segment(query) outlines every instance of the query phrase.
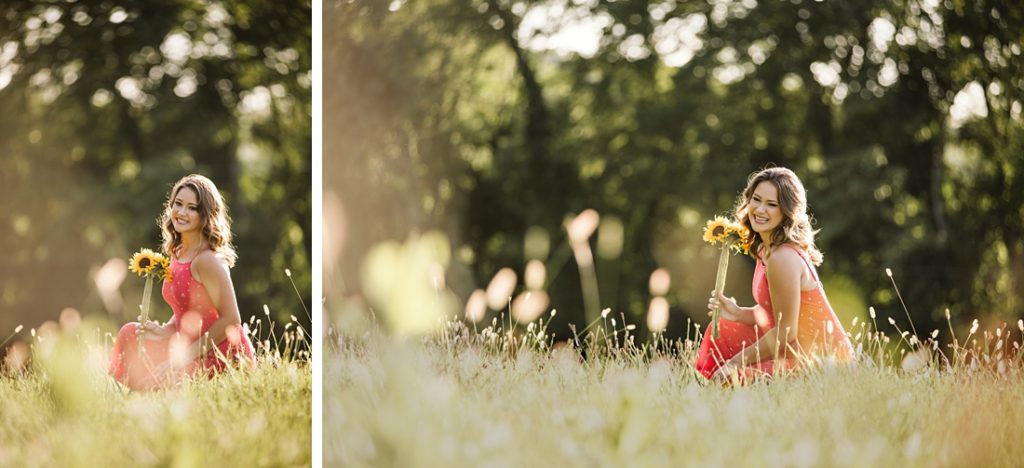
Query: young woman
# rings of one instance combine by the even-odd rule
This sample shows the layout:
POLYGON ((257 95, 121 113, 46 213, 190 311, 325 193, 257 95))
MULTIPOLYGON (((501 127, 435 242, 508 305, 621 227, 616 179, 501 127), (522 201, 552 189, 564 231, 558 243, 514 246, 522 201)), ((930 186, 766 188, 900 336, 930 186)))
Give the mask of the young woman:
POLYGON ((253 347, 242 325, 229 270, 234 264, 237 256, 231 242, 230 222, 223 199, 213 182, 201 175, 189 175, 178 181, 171 190, 159 221, 163 238, 162 250, 170 259, 171 279, 163 284, 162 295, 173 311, 173 317, 165 324, 149 321, 142 323, 132 322, 123 326, 117 336, 108 371, 114 378, 131 389, 142 390, 162 388, 175 384, 186 376, 204 372, 211 375, 223 369, 228 361, 239 359, 251 360, 254 355, 253 347))
POLYGON ((736 374, 742 381, 761 376, 772 375, 782 369, 796 369, 811 361, 826 356, 845 361, 853 356, 852 346, 827 299, 815 268, 822 260, 822 253, 816 248, 807 208, 805 189, 796 175, 789 169, 773 167, 752 174, 739 200, 734 216, 750 230, 749 249, 757 260, 752 286, 756 305, 744 308, 719 292, 713 290, 708 303, 709 308, 721 307, 720 338, 711 338, 709 326, 701 343, 695 365, 698 371, 707 378, 725 380, 736 374))

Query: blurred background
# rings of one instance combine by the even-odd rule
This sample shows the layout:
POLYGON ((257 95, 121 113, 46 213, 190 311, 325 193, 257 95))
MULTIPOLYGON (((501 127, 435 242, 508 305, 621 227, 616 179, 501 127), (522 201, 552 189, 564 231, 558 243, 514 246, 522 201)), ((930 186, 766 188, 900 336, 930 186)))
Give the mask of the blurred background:
MULTIPOLYGON (((875 307, 882 330, 889 315, 905 330, 908 321, 885 268, 890 268, 919 333, 945 328, 947 308, 955 325, 1009 321, 1024 316, 1024 134, 1022 124, 1024 6, 1014 2, 947 0, 857 0, 837 3, 802 0, 706 0, 623 1, 601 0, 492 0, 324 1, 324 96, 325 290, 328 307, 342 318, 365 299, 364 259, 374 244, 432 230, 441 231, 449 244, 437 257, 457 303, 445 311, 458 315, 474 288, 485 288, 499 269, 508 266, 522 279, 529 259, 545 265, 544 286, 557 313, 550 328, 565 338, 570 323, 583 327, 581 275, 563 223, 589 207, 597 211, 601 222, 589 240, 601 305, 643 328, 650 298, 649 275, 659 267, 670 272, 668 335, 684 335, 688 319, 706 325, 706 300, 714 284, 717 251, 700 241, 704 221, 731 210, 750 173, 768 165, 790 166, 805 182, 825 262, 820 269, 827 291, 844 324, 875 307)), ((750 305, 751 259, 733 257, 726 292, 750 305)), ((487 325, 498 313, 492 309, 482 318, 487 325)), ((394 283, 393 295, 403 295, 402 284, 394 283)))
MULTIPOLYGON (((297 317, 308 331, 310 321, 300 301, 311 304, 311 3, 307 0, 283 2, 197 1, 130 2, 114 1, 5 1, 0 8, 0 296, 0 332, 4 337, 22 324, 21 339, 46 320, 57 320, 62 313, 107 317, 114 327, 137 316, 144 280, 127 273, 127 258, 141 247, 159 248, 160 234, 156 221, 171 185, 185 174, 200 173, 212 178, 226 198, 240 258, 232 273, 243 321, 258 315, 267 334, 265 305, 279 327, 297 317), (294 290, 284 269, 289 269, 298 291, 294 290)), ((158 297, 153 298, 153 317, 167 320, 171 309, 158 297)))

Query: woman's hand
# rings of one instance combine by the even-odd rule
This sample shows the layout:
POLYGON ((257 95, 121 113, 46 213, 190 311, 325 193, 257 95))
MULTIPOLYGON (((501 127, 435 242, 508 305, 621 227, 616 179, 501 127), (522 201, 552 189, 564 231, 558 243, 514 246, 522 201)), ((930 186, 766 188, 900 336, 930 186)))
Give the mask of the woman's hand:
POLYGON ((720 308, 721 318, 730 321, 751 325, 755 322, 752 308, 748 308, 740 307, 733 298, 728 298, 721 294, 717 294, 713 290, 708 301, 709 316, 717 305, 720 308))
POLYGON ((170 327, 165 326, 153 321, 147 321, 142 324, 142 327, 146 334, 147 339, 151 339, 155 340, 167 338, 171 334, 170 327))

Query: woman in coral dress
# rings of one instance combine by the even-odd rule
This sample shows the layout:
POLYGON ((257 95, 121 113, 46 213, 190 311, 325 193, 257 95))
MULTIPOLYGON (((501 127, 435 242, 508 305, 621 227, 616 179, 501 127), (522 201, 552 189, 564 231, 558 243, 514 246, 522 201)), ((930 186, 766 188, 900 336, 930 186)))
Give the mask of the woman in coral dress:
POLYGON ((235 262, 236 254, 232 245, 229 219, 223 199, 212 181, 201 175, 189 175, 178 181, 170 191, 160 222, 163 235, 162 249, 171 258, 170 279, 163 282, 162 295, 173 311, 173 317, 165 324, 149 321, 145 323, 132 322, 123 326, 117 336, 110 361, 109 372, 115 379, 131 389, 148 390, 169 387, 187 376, 203 373, 212 375, 225 368, 226 363, 240 359, 252 361, 254 350, 241 321, 229 269, 235 262))
POLYGON ((708 308, 721 307, 720 337, 712 338, 709 327, 700 345, 695 367, 705 378, 725 380, 734 376, 744 381, 763 376, 770 376, 782 370, 793 370, 822 359, 847 360, 853 358, 853 349, 849 339, 829 303, 815 268, 822 261, 822 254, 816 247, 807 209, 806 192, 798 177, 789 169, 773 167, 752 174, 738 202, 736 218, 749 229, 750 236, 747 240, 757 261, 752 286, 756 305, 742 308, 733 300, 713 290, 708 308))

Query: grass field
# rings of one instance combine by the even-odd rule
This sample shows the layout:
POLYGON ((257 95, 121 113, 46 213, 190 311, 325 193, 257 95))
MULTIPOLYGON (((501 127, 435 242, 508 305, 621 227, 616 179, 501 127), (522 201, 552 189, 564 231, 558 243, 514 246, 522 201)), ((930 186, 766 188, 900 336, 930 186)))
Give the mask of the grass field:
POLYGON ((324 466, 508 466, 853 466, 1019 466, 1024 458, 1024 377, 1019 356, 1021 330, 1008 327, 961 336, 952 347, 926 340, 923 344, 885 336, 863 322, 847 329, 859 347, 859 361, 855 366, 822 365, 810 370, 744 386, 707 384, 691 370, 696 343, 685 339, 630 342, 620 328, 617 341, 602 338, 585 345, 587 359, 573 347, 554 347, 541 328, 519 326, 514 336, 493 328, 474 333, 455 321, 443 333, 429 338, 393 338, 372 329, 359 333, 334 331, 325 345, 324 466), (918 350, 911 359, 902 359, 911 349, 918 350))
POLYGON ((279 346, 266 341, 258 346, 256 366, 247 369, 233 368, 212 379, 197 378, 172 389, 147 393, 127 392, 105 374, 111 341, 102 337, 99 327, 84 323, 73 329, 53 329, 33 336, 23 367, 7 365, 0 382, 0 466, 59 466, 63 467, 138 466, 198 467, 203 466, 309 466, 311 462, 311 374, 308 360, 298 358, 294 333, 279 346))

